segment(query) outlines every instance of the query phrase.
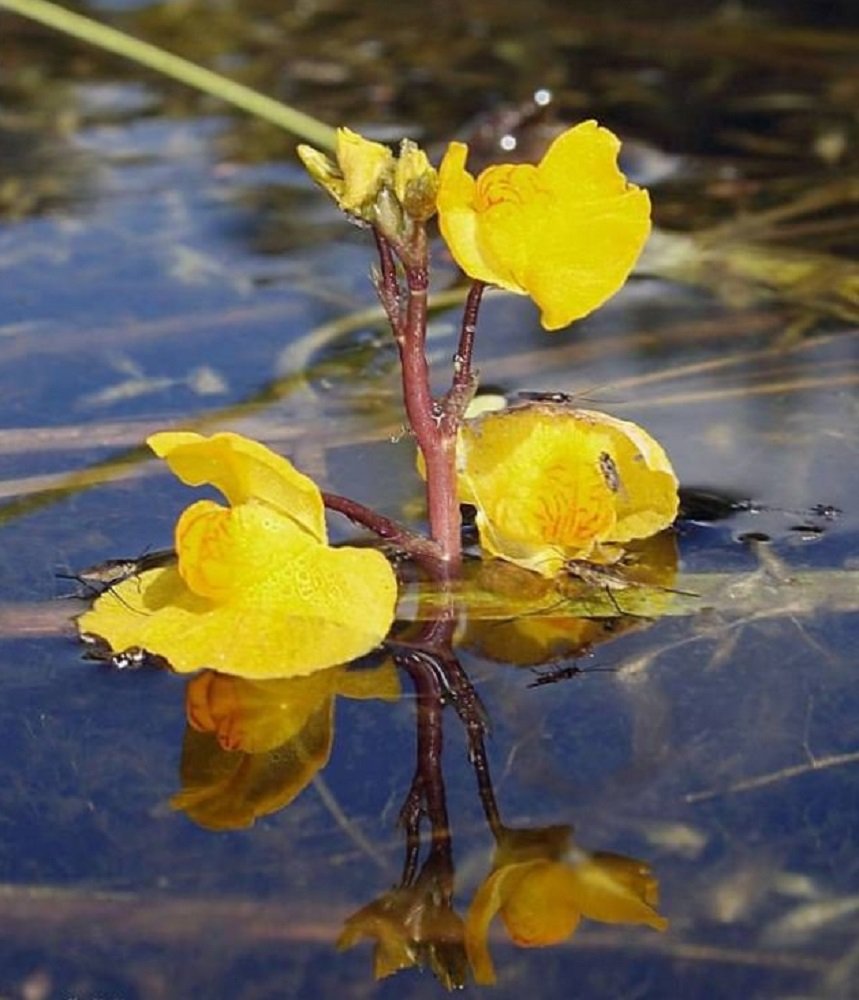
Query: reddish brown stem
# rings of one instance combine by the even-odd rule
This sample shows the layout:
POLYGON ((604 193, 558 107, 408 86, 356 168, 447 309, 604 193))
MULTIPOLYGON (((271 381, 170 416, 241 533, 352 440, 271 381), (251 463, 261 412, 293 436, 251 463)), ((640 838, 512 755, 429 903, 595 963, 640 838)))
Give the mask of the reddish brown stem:
POLYGON ((392 543, 395 547, 423 564, 432 573, 438 573, 443 566, 438 547, 434 542, 409 530, 395 521, 384 516, 352 499, 328 492, 322 492, 324 507, 343 515, 353 522, 367 528, 380 537, 392 543))
POLYGON ((374 229, 380 261, 377 290, 393 328, 401 363, 404 403, 408 421, 424 459, 430 535, 450 576, 457 571, 461 561, 461 525, 456 486, 455 448, 458 418, 446 419, 444 409, 432 395, 426 352, 427 298, 428 286, 428 256, 425 230, 422 226, 415 229, 407 247, 395 245, 374 229), (406 297, 402 303, 394 254, 399 258, 405 275, 406 297))
POLYGON ((375 276, 375 285, 377 293, 392 327, 397 336, 402 322, 401 311, 401 294, 394 255, 391 245, 388 241, 376 228, 372 230, 377 247, 380 265, 379 271, 375 276))
POLYGON ((454 371, 451 388, 445 400, 445 419, 457 428, 476 388, 477 377, 472 368, 473 348, 478 316, 483 293, 486 287, 486 283, 475 280, 472 284, 464 307, 459 342, 453 361, 454 371))
POLYGON ((461 560, 460 517, 456 487, 455 462, 455 431, 444 424, 441 408, 431 394, 426 356, 427 285, 428 279, 426 267, 407 269, 408 298, 405 324, 400 345, 405 405, 408 419, 424 458, 426 469, 428 515, 431 537, 439 546, 442 558, 453 574, 458 568, 461 560))

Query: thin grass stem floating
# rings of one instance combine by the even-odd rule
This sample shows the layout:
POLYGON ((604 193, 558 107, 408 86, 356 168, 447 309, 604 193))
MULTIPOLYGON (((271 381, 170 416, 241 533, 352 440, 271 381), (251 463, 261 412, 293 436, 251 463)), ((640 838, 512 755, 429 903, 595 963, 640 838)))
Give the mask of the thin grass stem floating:
POLYGON ((46 0, 0 0, 0 9, 5 9, 153 70, 269 122, 297 137, 326 148, 334 148, 335 130, 307 114, 152 44, 139 40, 121 31, 65 9, 46 0))

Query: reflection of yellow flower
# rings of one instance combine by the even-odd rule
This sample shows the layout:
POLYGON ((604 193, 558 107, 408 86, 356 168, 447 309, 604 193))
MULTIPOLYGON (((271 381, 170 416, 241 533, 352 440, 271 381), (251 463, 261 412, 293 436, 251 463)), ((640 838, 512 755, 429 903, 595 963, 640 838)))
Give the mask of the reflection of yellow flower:
POLYGON ((668 589, 675 584, 678 557, 675 537, 667 532, 624 547, 624 565, 617 573, 618 579, 629 580, 629 587, 612 600, 602 588, 578 584, 572 580, 546 579, 504 560, 476 560, 465 565, 466 572, 476 567, 461 585, 460 598, 466 610, 465 631, 457 644, 498 663, 522 666, 537 666, 549 663, 560 664, 591 651, 596 646, 647 625, 647 619, 663 615, 672 597, 668 589), (617 617, 619 605, 629 616, 617 617), (495 595, 494 607, 488 600, 495 595))
POLYGON ((392 621, 396 599, 396 579, 386 559, 376 550, 328 547, 322 498, 317 486, 287 461, 256 442, 228 432, 206 438, 194 433, 161 433, 149 438, 150 447, 189 485, 213 484, 229 499, 229 508, 204 499, 184 510, 175 529, 178 566, 148 570, 111 588, 77 621, 81 631, 101 636, 116 652, 136 645, 165 658, 180 673, 208 667, 248 678, 271 678, 301 675, 353 659, 372 649, 385 637, 392 621))
POLYGON ((350 948, 363 938, 374 940, 374 976, 378 980, 404 969, 416 966, 429 966, 438 980, 448 989, 464 986, 467 964, 464 951, 464 933, 463 922, 453 909, 434 894, 431 887, 418 884, 389 891, 348 918, 337 942, 338 949, 350 948))
POLYGON ((615 165, 620 143, 611 132, 588 120, 565 132, 552 143, 540 164, 498 165, 485 169, 476 180, 465 169, 468 147, 458 142, 451 143, 439 170, 438 212, 441 232, 459 266, 471 277, 531 297, 541 309, 543 327, 556 330, 595 309, 621 288, 637 259, 650 230, 648 193, 629 183, 615 165))
POLYGON ((476 505, 481 546, 490 553, 547 576, 555 576, 569 559, 608 559, 610 547, 655 534, 672 523, 677 511, 677 480, 662 447, 637 425, 596 412, 543 402, 486 414, 464 423, 460 437, 458 461, 460 500, 476 505))
POLYGON ((328 762, 332 745, 335 696, 364 699, 396 700, 400 689, 396 670, 390 662, 376 669, 350 670, 338 666, 309 676, 265 681, 251 681, 207 671, 189 680, 186 692, 186 712, 189 726, 183 750, 181 791, 172 800, 173 807, 183 811, 198 824, 213 829, 233 829, 251 825, 256 818, 287 806, 328 762))
POLYGON ((573 933, 582 917, 606 923, 644 924, 661 931, 667 929, 667 920, 655 911, 658 900, 658 883, 645 863, 620 855, 605 853, 586 854, 569 848, 563 835, 567 828, 555 827, 546 829, 546 843, 541 845, 537 836, 523 837, 526 833, 536 834, 540 831, 507 831, 507 841, 500 842, 492 872, 477 890, 466 918, 466 950, 477 983, 489 984, 495 981, 495 973, 487 942, 489 926, 495 915, 499 914, 512 941, 523 947, 542 947, 558 943, 573 933))

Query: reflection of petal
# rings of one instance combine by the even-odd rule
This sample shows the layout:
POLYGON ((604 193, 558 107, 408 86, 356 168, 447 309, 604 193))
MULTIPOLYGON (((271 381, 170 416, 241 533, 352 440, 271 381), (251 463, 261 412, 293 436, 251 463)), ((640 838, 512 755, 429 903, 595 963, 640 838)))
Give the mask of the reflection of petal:
POLYGON ((333 737, 332 716, 333 698, 319 704, 300 732, 287 743, 269 752, 257 754, 224 751, 213 734, 195 732, 190 726, 186 731, 181 766, 182 790, 171 799, 172 808, 185 812, 197 825, 216 830, 236 829, 251 826, 257 818, 284 808, 302 791, 329 759, 333 737))
POLYGON ((417 963, 417 949, 409 934, 406 925, 409 914, 417 902, 414 893, 408 889, 397 889, 388 893, 364 907, 348 918, 336 944, 338 950, 348 949, 364 938, 374 941, 374 977, 379 980, 417 963))
POLYGON ((468 956, 477 983, 489 984, 495 981, 494 967, 488 948, 489 927, 496 913, 500 915, 511 940, 521 947, 542 947, 561 942, 574 932, 582 917, 609 923, 644 924, 663 932, 669 923, 655 911, 659 887, 648 865, 636 859, 609 853, 588 854, 572 850, 569 827, 558 826, 531 830, 505 830, 500 836, 492 871, 475 893, 465 921, 465 939, 468 956))
POLYGON ((390 660, 377 668, 358 670, 336 667, 304 677, 256 681, 206 671, 189 680, 186 690, 187 729, 183 751, 181 773, 183 789, 171 803, 201 825, 218 830, 250 826, 257 817, 287 806, 327 762, 332 745, 334 701, 337 694, 350 698, 396 700, 400 691, 398 673, 390 660))
POLYGON ((586 584, 562 575, 554 580, 546 579, 503 560, 484 560, 465 567, 466 577, 460 589, 460 601, 466 612, 466 627, 458 644, 496 662, 520 666, 536 666, 575 658, 620 635, 646 626, 646 618, 657 618, 667 610, 677 572, 677 542, 672 534, 666 532, 645 540, 627 545, 623 565, 608 571, 612 574, 614 603, 599 583, 586 584), (618 607, 637 616, 619 617, 618 607))
POLYGON ((491 873, 478 889, 469 908, 465 923, 465 938, 466 950, 476 983, 481 984, 491 984, 495 982, 495 972, 488 946, 488 936, 490 924, 503 905, 505 893, 522 876, 530 863, 526 863, 507 865, 491 873))
POLYGON ((362 908, 348 918, 337 941, 340 950, 352 947, 365 937, 374 942, 374 977, 379 980, 408 967, 429 965, 437 979, 449 990, 463 986, 468 972, 463 940, 464 932, 463 921, 447 903, 440 900, 431 879, 420 878, 416 884, 391 890, 362 908))
POLYGON ((574 889, 570 883, 568 867, 561 862, 533 861, 525 864, 519 878, 511 880, 502 896, 501 916, 511 940, 520 947, 544 947, 559 943, 571 935, 580 923, 581 911, 574 889))
POLYGON ((350 698, 396 700, 400 692, 398 675, 391 661, 373 669, 350 670, 340 667, 319 671, 306 677, 253 681, 206 671, 188 681, 186 692, 186 714, 191 728, 215 733, 222 748, 226 750, 240 750, 250 753, 263 753, 285 744, 297 736, 320 704, 339 694, 350 698))
POLYGON ((668 921, 653 909, 658 903, 658 884, 648 865, 635 859, 605 852, 597 852, 582 863, 570 868, 566 875, 571 891, 582 914, 590 919, 608 923, 644 924, 661 931, 667 929, 668 921))

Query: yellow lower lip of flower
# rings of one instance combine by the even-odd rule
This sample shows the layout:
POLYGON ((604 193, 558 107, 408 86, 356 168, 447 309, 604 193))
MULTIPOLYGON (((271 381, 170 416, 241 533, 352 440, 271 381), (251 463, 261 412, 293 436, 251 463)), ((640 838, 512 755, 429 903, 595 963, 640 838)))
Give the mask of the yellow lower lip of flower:
POLYGON ((175 567, 153 570, 119 584, 99 598, 93 608, 78 619, 79 630, 99 636, 118 652, 136 645, 165 658, 176 672, 187 673, 209 668, 232 675, 256 679, 302 676, 354 659, 377 646, 386 635, 392 619, 396 593, 395 582, 387 577, 390 566, 381 554, 368 550, 339 550, 320 547, 306 568, 311 582, 317 573, 336 582, 336 603, 329 599, 328 584, 321 584, 312 601, 286 601, 275 582, 261 590, 252 590, 222 605, 191 592, 175 567))

